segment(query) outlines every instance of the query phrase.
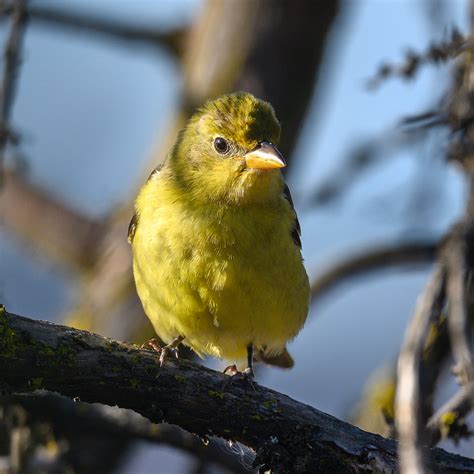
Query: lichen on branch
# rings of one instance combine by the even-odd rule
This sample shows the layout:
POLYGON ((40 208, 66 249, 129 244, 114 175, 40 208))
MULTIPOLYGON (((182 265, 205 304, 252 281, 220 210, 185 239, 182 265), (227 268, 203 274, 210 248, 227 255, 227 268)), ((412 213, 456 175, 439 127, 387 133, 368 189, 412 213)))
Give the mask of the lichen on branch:
MULTIPOLYGON (((68 327, 12 315, 1 309, 0 314, 0 379, 2 391, 12 393, 31 392, 40 388, 87 402, 95 402, 132 409, 154 422, 169 422, 203 438, 214 436, 241 442, 256 451, 256 464, 280 472, 395 472, 397 468, 397 442, 364 431, 284 395, 261 386, 238 381, 224 388, 224 382, 227 376, 191 362, 170 359, 160 368, 153 353, 141 350, 134 346, 68 327)), ((474 460, 453 455, 439 449, 429 451, 429 463, 433 472, 474 472, 474 460)))

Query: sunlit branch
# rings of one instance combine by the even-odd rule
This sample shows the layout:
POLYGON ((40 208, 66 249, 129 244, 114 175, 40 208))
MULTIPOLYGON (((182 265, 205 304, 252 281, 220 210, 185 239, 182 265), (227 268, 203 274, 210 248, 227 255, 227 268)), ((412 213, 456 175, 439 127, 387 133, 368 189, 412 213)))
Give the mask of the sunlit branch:
MULTIPOLYGON (((202 437, 215 436, 240 442, 257 451, 255 463, 263 469, 272 469, 276 472, 306 473, 311 472, 394 472, 397 468, 397 446, 395 442, 363 431, 349 424, 267 388, 240 381, 224 387, 225 375, 190 362, 170 359, 160 368, 155 355, 148 351, 140 351, 136 347, 72 328, 20 317, 1 311, 0 316, 0 368, 4 392, 29 392, 39 388, 55 391, 68 397, 78 397, 85 402, 96 402, 133 409, 153 422, 170 422, 202 437)), ((436 472, 474 472, 474 460, 452 455, 440 449, 432 449, 427 452, 427 464, 436 472)))

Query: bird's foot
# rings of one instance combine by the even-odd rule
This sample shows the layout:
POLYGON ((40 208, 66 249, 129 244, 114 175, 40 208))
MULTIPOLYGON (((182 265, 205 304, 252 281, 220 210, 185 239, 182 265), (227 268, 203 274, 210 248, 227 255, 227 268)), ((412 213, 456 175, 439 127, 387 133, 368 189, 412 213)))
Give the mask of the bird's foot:
POLYGON ((139 349, 150 349, 157 352, 161 352, 162 348, 160 344, 161 341, 157 338, 153 338, 149 340, 148 340, 141 345, 139 349))
POLYGON ((179 356, 178 348, 171 344, 168 344, 161 349, 159 360, 160 367, 162 367, 166 358, 172 355, 178 360, 179 356))
POLYGON ((154 351, 159 352, 159 363, 160 367, 162 367, 166 358, 172 355, 177 359, 179 358, 179 354, 177 345, 175 341, 171 343, 164 346, 160 345, 157 338, 154 338, 147 341, 140 346, 141 349, 145 349, 150 348, 154 351))
POLYGON ((229 375, 229 378, 224 382, 223 389, 224 390, 230 385, 237 381, 242 381, 250 384, 255 392, 255 375, 252 367, 248 367, 242 371, 238 370, 236 365, 232 364, 225 368, 223 372, 224 374, 229 375))

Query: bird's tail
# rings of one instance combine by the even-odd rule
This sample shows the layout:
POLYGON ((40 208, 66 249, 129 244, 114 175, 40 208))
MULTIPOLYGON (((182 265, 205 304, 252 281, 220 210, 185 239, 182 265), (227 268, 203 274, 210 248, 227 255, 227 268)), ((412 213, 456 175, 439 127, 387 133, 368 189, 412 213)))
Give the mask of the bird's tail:
POLYGON ((279 354, 271 354, 266 353, 262 350, 257 351, 254 356, 256 361, 263 362, 269 365, 271 365, 286 369, 291 369, 294 365, 294 361, 292 357, 286 348, 279 354))

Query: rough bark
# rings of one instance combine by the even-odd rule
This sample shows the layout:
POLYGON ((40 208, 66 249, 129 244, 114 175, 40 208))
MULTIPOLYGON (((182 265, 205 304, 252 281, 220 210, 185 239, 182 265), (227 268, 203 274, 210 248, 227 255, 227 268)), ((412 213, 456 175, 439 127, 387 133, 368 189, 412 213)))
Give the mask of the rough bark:
MULTIPOLYGON (((4 392, 29 392, 42 388, 87 402, 97 402, 133 409, 153 422, 168 422, 179 426, 205 439, 211 435, 243 443, 257 451, 256 463, 277 472, 372 472, 391 473, 397 470, 397 442, 364 431, 311 407, 257 384, 253 387, 246 381, 237 381, 223 388, 227 376, 191 362, 169 359, 161 369, 157 363, 155 354, 139 350, 134 346, 75 329, 13 315, 1 310, 0 315, 0 382, 4 392)), ((427 462, 433 472, 474 472, 474 460, 451 454, 439 449, 428 450, 427 462)))
POLYGON ((72 472, 76 474, 88 474, 98 472, 102 474, 115 473, 122 460, 121 454, 128 448, 130 442, 144 441, 155 444, 172 447, 194 456, 196 460, 218 466, 230 474, 249 474, 249 470, 245 469, 240 456, 231 455, 220 440, 212 440, 207 446, 197 437, 175 426, 167 424, 154 424, 134 411, 104 405, 85 403, 45 391, 36 391, 28 394, 8 394, 0 397, 0 457, 9 454, 9 474, 20 473, 55 473, 72 472), (38 447, 51 445, 52 441, 58 447, 49 457, 46 465, 39 455, 41 451, 38 447), (26 429, 29 439, 22 443, 19 434, 26 429), (16 452, 22 452, 26 454, 15 461, 12 455, 16 452), (44 427, 53 426, 53 430, 44 427))

